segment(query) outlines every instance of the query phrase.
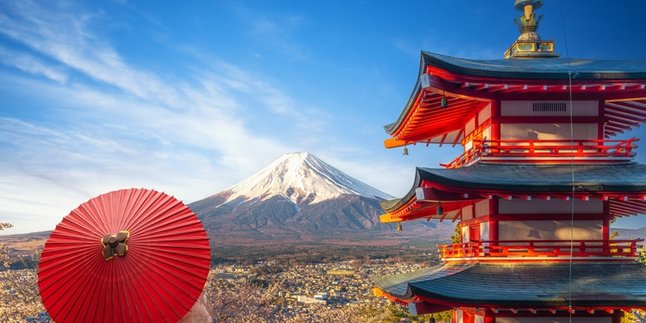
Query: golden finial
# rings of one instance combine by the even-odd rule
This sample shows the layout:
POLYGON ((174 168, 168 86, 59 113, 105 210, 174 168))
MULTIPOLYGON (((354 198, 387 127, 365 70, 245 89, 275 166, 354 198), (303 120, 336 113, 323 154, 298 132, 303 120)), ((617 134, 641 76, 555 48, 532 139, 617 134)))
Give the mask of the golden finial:
POLYGON ((543 6, 543 0, 515 0, 514 8, 524 13, 520 17, 515 19, 515 22, 518 27, 521 34, 505 53, 504 58, 527 58, 550 57, 558 57, 559 55, 554 52, 554 41, 542 41, 537 32, 542 15, 536 15, 533 11, 543 6))

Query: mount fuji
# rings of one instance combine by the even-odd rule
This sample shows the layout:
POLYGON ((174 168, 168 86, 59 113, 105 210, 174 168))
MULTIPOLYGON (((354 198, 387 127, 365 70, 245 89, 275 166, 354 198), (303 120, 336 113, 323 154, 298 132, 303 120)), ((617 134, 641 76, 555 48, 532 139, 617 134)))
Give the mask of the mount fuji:
MULTIPOLYGON (((390 196, 344 173, 309 153, 292 153, 283 156, 255 174, 221 192, 188 205, 202 221, 216 253, 246 250, 246 257, 251 249, 260 251, 251 254, 266 256, 281 251, 310 253, 312 247, 319 246, 332 252, 352 252, 354 247, 367 247, 371 250, 392 250, 380 247, 397 245, 407 247, 434 244, 447 241, 453 231, 453 222, 415 221, 403 224, 405 231, 397 232, 394 224, 380 224, 378 217, 383 211, 378 202, 390 196)), ((41 248, 51 231, 46 231, 0 237, 0 243, 9 246, 12 254, 30 253, 36 248, 41 248)), ((15 259, 16 266, 25 266, 23 257, 21 265, 15 259)))
POLYGON ((260 171, 226 190, 232 193, 225 202, 230 202, 239 198, 245 199, 258 198, 262 200, 278 195, 282 196, 291 201, 294 205, 315 204, 328 200, 337 198, 343 195, 355 195, 378 199, 392 198, 391 196, 351 177, 331 166, 312 154, 306 152, 302 153, 293 153, 284 155, 260 171))
MULTIPOLYGON (((374 239, 381 241, 409 237, 419 238, 419 229, 423 230, 424 235, 428 235, 438 224, 431 222, 419 222, 412 225, 406 234, 398 235, 392 224, 380 224, 378 217, 383 212, 378 202, 392 197, 346 174, 313 155, 307 152, 286 154, 255 174, 221 192, 190 204, 190 208, 196 213, 216 244, 248 244, 267 243, 351 241, 359 242, 374 239)), ((446 232, 434 232, 437 236, 446 235, 446 232)))

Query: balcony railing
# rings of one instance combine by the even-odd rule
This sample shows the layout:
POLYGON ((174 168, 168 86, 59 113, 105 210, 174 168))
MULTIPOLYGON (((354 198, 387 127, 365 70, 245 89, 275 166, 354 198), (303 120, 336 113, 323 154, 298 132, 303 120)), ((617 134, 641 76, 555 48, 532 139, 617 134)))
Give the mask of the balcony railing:
POLYGON ((633 240, 531 240, 510 240, 488 241, 477 241, 465 243, 446 245, 438 245, 441 259, 462 258, 513 257, 608 257, 635 258, 638 254, 638 243, 645 240, 641 239, 633 240))
POLYGON ((636 138, 625 140, 505 140, 473 140, 474 146, 449 163, 441 165, 447 168, 455 168, 467 165, 475 161, 480 158, 516 160, 519 159, 530 160, 534 158, 542 160, 563 160, 563 158, 592 159, 606 158, 610 159, 615 158, 632 158, 637 147, 636 142, 640 139, 636 138))

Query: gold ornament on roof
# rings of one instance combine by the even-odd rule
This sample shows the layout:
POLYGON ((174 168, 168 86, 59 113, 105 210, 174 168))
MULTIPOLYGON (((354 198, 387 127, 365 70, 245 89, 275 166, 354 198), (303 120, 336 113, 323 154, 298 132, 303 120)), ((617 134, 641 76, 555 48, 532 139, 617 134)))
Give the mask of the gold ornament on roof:
POLYGON ((540 22, 544 16, 537 15, 533 12, 544 4, 542 0, 516 0, 514 5, 515 9, 524 12, 521 16, 515 19, 514 21, 518 27, 521 34, 505 53, 504 56, 506 59, 513 58, 541 58, 558 57, 559 55, 554 52, 554 43, 552 40, 546 41, 542 40, 537 32, 540 22))

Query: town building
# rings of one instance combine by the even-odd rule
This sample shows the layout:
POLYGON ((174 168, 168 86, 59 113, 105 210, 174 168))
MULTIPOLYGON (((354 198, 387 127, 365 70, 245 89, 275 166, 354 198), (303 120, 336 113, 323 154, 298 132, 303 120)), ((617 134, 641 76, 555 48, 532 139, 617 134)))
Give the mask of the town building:
POLYGON ((413 187, 403 198, 384 202, 381 223, 398 223, 398 229, 405 229, 401 222, 420 219, 456 222, 460 229, 461 243, 438 246, 442 265, 410 273, 375 278, 375 293, 408 307, 411 312, 420 314, 452 310, 454 322, 568 322, 619 322, 624 310, 646 309, 646 267, 636 261, 640 240, 623 240, 610 235, 610 224, 614 219, 646 213, 646 165, 634 162, 638 138, 617 139, 622 134, 646 121, 646 61, 595 60, 563 58, 556 54, 554 42, 540 39, 537 32, 539 18, 533 11, 542 5, 542 0, 515 0, 515 7, 524 13, 516 21, 521 34, 500 60, 473 60, 422 52, 418 78, 411 96, 397 120, 384 128, 390 137, 385 142, 386 148, 403 148, 405 155, 411 145, 462 145, 464 152, 441 169, 417 167, 413 187))

